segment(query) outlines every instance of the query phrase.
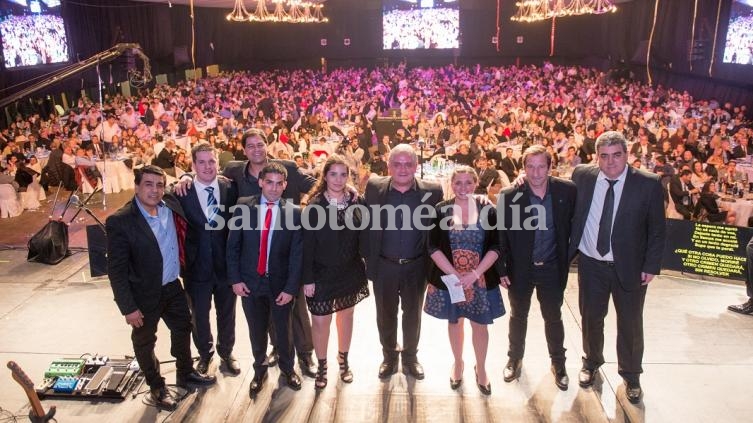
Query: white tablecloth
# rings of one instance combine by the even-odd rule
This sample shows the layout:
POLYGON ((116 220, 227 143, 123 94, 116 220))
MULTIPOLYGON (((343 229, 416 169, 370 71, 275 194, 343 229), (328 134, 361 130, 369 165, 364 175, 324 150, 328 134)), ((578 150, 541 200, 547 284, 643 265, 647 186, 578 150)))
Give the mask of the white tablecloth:
POLYGON ((105 193, 116 193, 125 190, 130 190, 134 189, 134 176, 133 171, 126 166, 123 161, 115 160, 110 160, 106 161, 97 161, 96 165, 98 169, 103 176, 104 190, 105 193))
POLYGON ((737 215, 735 225, 738 226, 747 226, 748 219, 753 215, 753 201, 737 198, 735 202, 719 201, 721 207, 729 209, 735 211, 736 215, 737 215))

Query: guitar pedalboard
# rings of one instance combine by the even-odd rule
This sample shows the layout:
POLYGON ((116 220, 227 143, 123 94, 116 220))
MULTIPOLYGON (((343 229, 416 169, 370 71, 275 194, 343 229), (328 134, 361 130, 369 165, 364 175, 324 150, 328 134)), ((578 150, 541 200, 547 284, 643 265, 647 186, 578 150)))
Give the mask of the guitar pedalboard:
POLYGON ((91 398, 123 399, 138 385, 143 376, 135 359, 112 359, 106 356, 94 356, 87 359, 60 359, 52 362, 45 373, 44 381, 36 390, 40 397, 91 398))

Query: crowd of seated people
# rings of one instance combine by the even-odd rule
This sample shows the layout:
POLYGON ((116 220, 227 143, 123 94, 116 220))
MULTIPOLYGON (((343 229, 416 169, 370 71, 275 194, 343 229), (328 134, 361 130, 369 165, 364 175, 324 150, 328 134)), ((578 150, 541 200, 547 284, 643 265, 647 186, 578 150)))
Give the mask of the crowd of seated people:
MULTIPOLYGON (((594 140, 605 130, 623 131, 630 143, 631 164, 661 174, 668 189, 670 179, 684 169, 691 170, 691 186, 725 178, 725 185, 748 182, 744 172, 727 170, 752 152, 750 144, 752 133, 748 108, 709 100, 694 100, 688 93, 625 79, 614 80, 607 73, 589 68, 556 66, 546 63, 542 66, 409 68, 404 65, 371 69, 338 69, 325 73, 309 70, 222 73, 214 77, 179 82, 176 86, 160 85, 135 97, 107 96, 103 105, 82 97, 65 117, 20 116, 0 133, 3 158, 14 152, 29 158, 37 147, 53 151, 41 176, 47 185, 71 184, 65 165, 75 166, 77 149, 93 148, 95 157, 115 151, 129 155, 132 166, 154 163, 174 174, 191 169, 189 147, 203 141, 219 148, 221 165, 246 158, 239 136, 250 127, 264 130, 270 142, 268 152, 276 158, 293 160, 308 173, 315 174, 329 155, 337 151, 347 158, 355 186, 361 186, 370 173, 386 173, 385 163, 393 146, 407 142, 429 150, 422 158, 439 157, 476 167, 483 156, 483 165, 500 171, 510 181, 519 174, 520 164, 514 161, 521 150, 531 144, 541 144, 554 154, 553 167, 560 170, 595 161, 594 140), (377 137, 376 122, 381 115, 394 115, 399 108, 400 125, 396 132, 377 137)), ((697 204, 701 194, 694 194, 693 204, 697 204)))

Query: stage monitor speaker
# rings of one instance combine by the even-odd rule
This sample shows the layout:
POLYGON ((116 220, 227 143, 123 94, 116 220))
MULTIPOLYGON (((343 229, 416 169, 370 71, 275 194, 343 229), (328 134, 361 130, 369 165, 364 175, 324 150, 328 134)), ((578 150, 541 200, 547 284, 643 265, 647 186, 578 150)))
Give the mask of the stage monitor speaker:
POLYGON ((159 74, 155 76, 155 83, 159 85, 168 84, 168 78, 166 74, 159 74))
POLYGON ((215 77, 219 75, 220 70, 219 65, 209 65, 211 66, 207 66, 206 71, 208 76, 213 77, 215 77))
POLYGON ((86 230, 88 250, 90 268, 90 272, 92 277, 107 275, 107 241, 104 229, 99 225, 87 225, 86 230))

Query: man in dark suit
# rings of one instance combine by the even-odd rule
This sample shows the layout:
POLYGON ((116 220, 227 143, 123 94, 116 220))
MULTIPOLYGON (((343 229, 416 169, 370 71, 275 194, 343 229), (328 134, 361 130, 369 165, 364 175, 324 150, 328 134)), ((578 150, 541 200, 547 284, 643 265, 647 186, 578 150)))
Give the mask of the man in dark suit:
POLYGON ((227 371, 236 375, 240 373, 240 368, 232 353, 235 340, 235 313, 236 297, 228 284, 226 266, 226 246, 228 231, 226 223, 231 216, 228 208, 237 203, 237 189, 231 180, 217 175, 217 160, 214 148, 207 144, 197 144, 192 150, 192 164, 195 174, 194 183, 185 196, 177 197, 185 213, 188 224, 185 246, 185 285, 189 296, 194 325, 193 338, 200 357, 196 369, 201 373, 206 374, 215 352, 215 345, 211 330, 209 316, 213 297, 215 307, 217 327, 217 342, 216 349, 227 371))
POLYGON ((499 163, 499 168, 507 175, 510 182, 514 181, 517 177, 521 168, 521 164, 517 159, 513 158, 513 150, 510 148, 506 148, 506 157, 502 159, 499 163))
POLYGON ((165 146, 153 161, 153 164, 163 169, 167 173, 175 177, 175 161, 176 157, 175 146, 175 142, 169 139, 165 142, 165 146))
POLYGON ((151 398, 160 407, 173 409, 177 406, 174 397, 165 387, 164 378, 160 375, 159 362, 154 353, 157 329, 160 318, 164 320, 171 332, 171 353, 176 358, 177 384, 185 387, 188 383, 209 384, 216 382, 214 377, 200 374, 193 369, 190 347, 191 317, 184 290, 179 279, 182 246, 180 242, 186 224, 182 209, 176 199, 170 196, 164 196, 165 173, 155 166, 146 166, 135 172, 135 197, 107 219, 106 226, 108 245, 108 272, 115 301, 128 324, 133 328, 131 337, 137 361, 151 390, 151 398))
POLYGON ((572 182, 549 176, 552 158, 545 148, 535 144, 526 150, 522 158, 525 171, 525 183, 519 186, 511 186, 501 192, 498 202, 498 217, 504 224, 499 233, 501 257, 508 258, 501 261, 501 285, 507 288, 511 311, 509 327, 509 360, 503 372, 504 380, 509 383, 520 376, 525 346, 528 314, 534 289, 536 290, 545 324, 545 332, 555 383, 562 391, 567 389, 569 381, 565 366, 564 329, 561 313, 569 266, 568 255, 571 221, 575 207, 576 189, 572 182), (535 218, 536 226, 523 224, 535 218))
POLYGON ((748 299, 746 302, 738 305, 732 305, 728 306, 728 310, 742 314, 753 315, 753 238, 751 238, 746 248, 746 292, 748 299))
POLYGON ((636 157, 636 158, 651 157, 655 147, 649 144, 649 139, 647 134, 639 136, 639 141, 633 144, 630 150, 630 154, 636 157))
POLYGON ((291 311, 295 298, 299 293, 302 274, 302 252, 301 209, 291 202, 281 198, 286 186, 287 170, 279 163, 270 163, 259 172, 260 196, 242 197, 234 212, 234 219, 244 216, 246 222, 250 222, 251 228, 230 229, 227 246, 227 265, 228 277, 234 293, 242 297, 242 303, 249 329, 254 360, 254 376, 250 386, 250 394, 253 396, 260 392, 267 377, 266 351, 268 327, 271 319, 276 336, 280 370, 290 388, 296 390, 301 389, 301 380, 294 370, 292 339, 290 335, 291 311))
POLYGON ((690 220, 693 214, 694 208, 692 196, 700 193, 700 190, 692 185, 691 180, 692 172, 687 169, 683 169, 678 174, 671 177, 669 181, 669 194, 674 204, 676 211, 682 215, 685 220, 690 220))
POLYGON ((91 148, 96 156, 102 158, 105 153, 105 148, 100 140, 98 135, 91 134, 91 139, 88 141, 83 141, 81 144, 81 148, 87 149, 91 148))
POLYGON ((592 386, 597 370, 603 363, 604 319, 607 313, 610 294, 614 301, 617 318, 617 345, 618 371, 625 381, 627 398, 632 403, 639 403, 642 393, 639 378, 642 371, 643 341, 643 307, 647 286, 660 271, 665 239, 665 222, 663 204, 663 192, 657 175, 646 173, 627 166, 627 144, 623 134, 609 130, 599 136, 596 143, 598 165, 582 165, 575 168, 572 178, 578 188, 576 207, 573 220, 570 250, 571 260, 580 251, 578 266, 580 311, 582 316, 584 359, 578 382, 583 387, 592 386))
MULTIPOLYGON (((238 197, 256 196, 261 193, 259 175, 262 169, 270 163, 277 163, 283 166, 287 172, 287 182, 282 197, 291 200, 294 205, 300 204, 302 195, 307 194, 316 183, 316 179, 301 172, 293 161, 269 159, 267 153, 267 137, 263 131, 256 129, 251 129, 243 134, 242 140, 247 161, 232 161, 227 164, 222 175, 234 181, 238 190, 238 197)), ((316 367, 312 358, 313 346, 311 331, 311 325, 304 296, 300 293, 294 305, 292 324, 294 343, 298 358, 299 365, 303 374, 309 377, 316 377, 316 367)), ((189 178, 194 175, 187 174, 176 187, 176 192, 179 196, 185 194, 187 188, 191 186, 189 178)), ((273 331, 270 335, 273 348, 269 356, 269 366, 276 365, 278 357, 275 347, 277 343, 273 331)))
POLYGON ((424 379, 424 371, 417 358, 420 330, 428 261, 427 246, 428 227, 432 224, 432 215, 425 212, 420 213, 421 219, 417 219, 419 207, 433 209, 442 198, 441 188, 436 184, 414 178, 418 163, 416 155, 410 145, 400 144, 393 149, 388 162, 390 177, 372 177, 368 182, 365 193, 365 201, 370 208, 382 206, 379 218, 382 228, 372 228, 362 233, 366 238, 360 244, 367 266, 367 276, 372 281, 377 310, 377 323, 384 359, 379 369, 379 378, 387 378, 396 372, 400 350, 397 343, 398 308, 402 302, 402 322, 403 344, 402 348, 403 372, 419 379, 424 379), (410 216, 394 210, 388 219, 389 209, 404 206, 408 208, 410 216), (387 229, 387 221, 394 222, 397 229, 387 229))

